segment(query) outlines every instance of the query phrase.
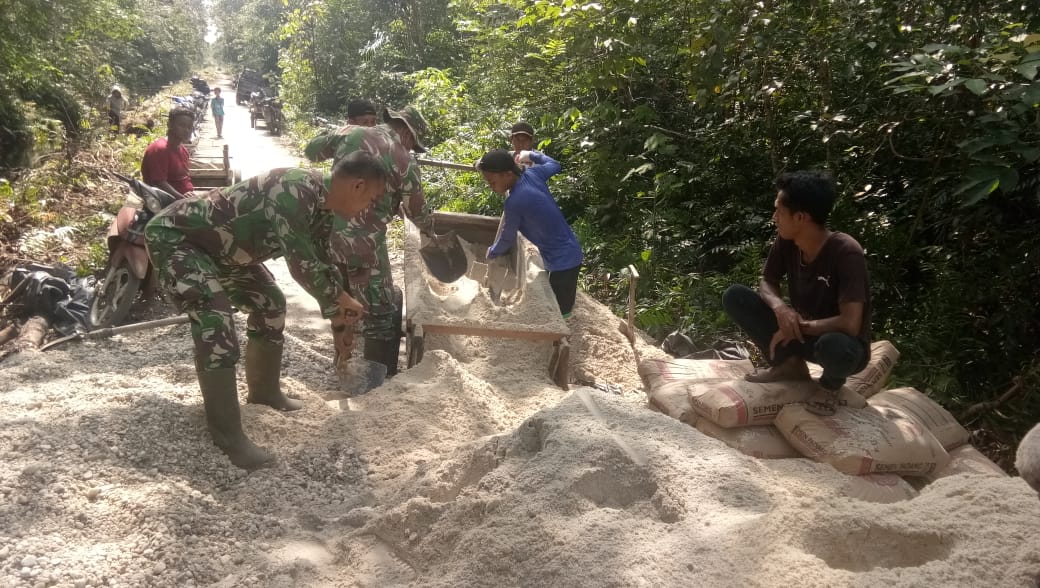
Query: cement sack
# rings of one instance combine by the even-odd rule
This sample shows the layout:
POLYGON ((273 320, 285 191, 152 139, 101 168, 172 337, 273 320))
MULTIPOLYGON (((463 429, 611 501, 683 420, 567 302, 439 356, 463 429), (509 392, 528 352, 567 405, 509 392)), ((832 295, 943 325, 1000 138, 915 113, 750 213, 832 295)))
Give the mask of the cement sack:
POLYGON ((793 447, 787 441, 774 426, 770 425, 729 428, 723 428, 705 418, 693 418, 695 428, 706 435, 722 441, 731 447, 745 454, 762 459, 798 458, 802 455, 793 447))
MULTIPOLYGON (((777 382, 773 383, 751 383, 741 378, 723 382, 692 384, 689 389, 690 402, 694 411, 701 417, 708 419, 720 426, 728 428, 772 424, 778 413, 785 405, 806 401, 818 388, 818 384, 811 380, 777 382)), ((865 407, 865 401, 862 397, 843 388, 838 399, 843 405, 856 408, 865 407)))
POLYGON ((855 475, 878 473, 909 475, 928 475, 946 466, 949 461, 949 456, 938 440, 924 427, 911 418, 888 418, 873 407, 858 409, 839 408, 835 416, 825 417, 812 414, 802 405, 790 405, 783 408, 776 419, 776 426, 788 441, 806 457, 831 465, 842 472, 855 475))
POLYGON ((692 424, 695 414, 692 410, 686 383, 682 382, 675 382, 650 389, 648 393, 648 399, 651 406, 665 414, 680 421, 692 424))
POLYGON ((872 397, 867 403, 887 416, 894 415, 912 419, 926 428, 936 437, 947 451, 968 443, 970 439, 970 433, 956 421, 952 414, 926 395, 913 388, 899 388, 880 392, 872 397))
MULTIPOLYGON (((882 389, 889 378, 894 367, 900 356, 899 352, 889 341, 876 341, 871 344, 871 357, 866 367, 861 371, 849 377, 846 382, 845 387, 850 391, 858 394, 864 398, 869 398, 882 389)), ((822 373, 822 369, 819 365, 809 363, 810 373, 814 378, 819 378, 822 373)))
POLYGON ((666 360, 656 359, 650 359, 639 363, 638 372, 648 389, 652 390, 676 382, 694 382, 719 381, 740 378, 754 370, 753 364, 747 360, 714 360, 670 359, 666 360))
POLYGON ((851 498, 868 502, 888 504, 912 499, 918 495, 917 491, 906 481, 902 477, 892 474, 871 474, 859 476, 847 476, 848 480, 841 490, 843 494, 851 498))
POLYGON ((971 445, 963 445, 949 452, 950 460, 946 466, 926 476, 929 482, 945 477, 963 474, 974 476, 1007 477, 1009 475, 995 463, 971 445))
POLYGON ((718 381, 742 377, 753 370, 753 365, 748 361, 670 359, 670 360, 651 359, 641 362, 638 369, 648 391, 648 398, 651 405, 665 414, 684 422, 692 424, 693 416, 689 396, 689 387, 696 383, 718 381))

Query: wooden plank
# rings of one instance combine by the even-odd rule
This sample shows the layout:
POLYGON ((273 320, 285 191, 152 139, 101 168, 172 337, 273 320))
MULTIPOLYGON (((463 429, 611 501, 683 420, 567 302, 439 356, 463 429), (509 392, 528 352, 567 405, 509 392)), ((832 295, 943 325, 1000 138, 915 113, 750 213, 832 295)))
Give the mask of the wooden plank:
POLYGON ((555 384, 564 390, 569 390, 569 364, 570 348, 568 338, 563 338, 554 345, 554 351, 550 361, 549 374, 555 384))
POLYGON ((632 264, 628 265, 629 274, 629 290, 627 320, 627 335, 631 344, 634 344, 635 338, 634 324, 636 283, 639 277, 638 271, 632 264))
POLYGON ((526 331, 510 329, 500 329, 480 327, 469 325, 457 325, 425 324, 421 326, 428 333, 434 333, 502 338, 517 339, 535 341, 556 341, 566 336, 566 333, 560 333, 537 331, 526 331))
POLYGON ((414 326, 406 336, 407 360, 408 367, 413 367, 422 361, 424 350, 424 334, 422 326, 414 326))

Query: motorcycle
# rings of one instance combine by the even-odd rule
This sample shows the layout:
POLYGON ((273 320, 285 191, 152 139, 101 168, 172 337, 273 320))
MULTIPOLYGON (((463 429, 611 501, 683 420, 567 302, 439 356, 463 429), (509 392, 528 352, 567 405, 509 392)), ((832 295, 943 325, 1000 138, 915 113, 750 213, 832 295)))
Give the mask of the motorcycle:
POLYGON ((276 97, 268 97, 263 100, 262 105, 262 115, 269 132, 273 135, 280 135, 284 127, 284 115, 282 109, 282 102, 276 97))
POLYGON ((171 194, 137 180, 113 173, 118 178, 128 184, 130 191, 126 204, 121 208, 109 228, 107 239, 109 257, 103 280, 95 289, 95 294, 90 306, 88 320, 92 329, 109 327, 120 323, 126 318, 138 294, 148 297, 153 294, 156 286, 150 262, 145 248, 143 232, 146 224, 161 210, 177 200, 171 194))
POLYGON ((190 84, 192 85, 193 89, 205 95, 210 94, 210 87, 208 83, 203 79, 197 76, 192 76, 190 79, 190 84))
POLYGON ((249 96, 249 105, 251 128, 255 128, 257 120, 263 117, 263 102, 266 98, 266 94, 263 89, 251 92, 249 96))

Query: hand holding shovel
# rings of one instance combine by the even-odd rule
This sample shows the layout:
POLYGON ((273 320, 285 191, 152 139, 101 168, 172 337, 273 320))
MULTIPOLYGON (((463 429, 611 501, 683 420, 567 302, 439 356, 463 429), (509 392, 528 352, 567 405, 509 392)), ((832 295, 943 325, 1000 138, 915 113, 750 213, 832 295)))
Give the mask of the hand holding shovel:
POLYGON ((364 312, 363 306, 355 299, 345 292, 338 299, 339 313, 331 319, 336 356, 335 367, 341 390, 349 396, 362 395, 379 386, 384 382, 386 375, 386 365, 364 359, 351 357, 354 346, 354 326, 361 318, 364 312))

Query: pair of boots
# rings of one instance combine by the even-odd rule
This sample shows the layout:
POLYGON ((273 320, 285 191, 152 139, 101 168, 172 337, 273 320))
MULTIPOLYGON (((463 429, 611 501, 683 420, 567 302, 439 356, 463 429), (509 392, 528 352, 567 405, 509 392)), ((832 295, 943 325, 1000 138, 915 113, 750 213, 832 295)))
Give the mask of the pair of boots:
MULTIPOLYGON (((197 365, 197 372, 204 401, 207 425, 215 445, 223 451, 235 466, 248 470, 253 470, 273 465, 275 459, 272 454, 254 444, 245 434, 242 428, 234 367, 206 370, 197 365)), ((302 408, 302 402, 288 397, 281 391, 279 384, 283 345, 262 339, 249 338, 245 355, 245 363, 248 391, 247 402, 267 405, 279 410, 292 411, 302 408)))

